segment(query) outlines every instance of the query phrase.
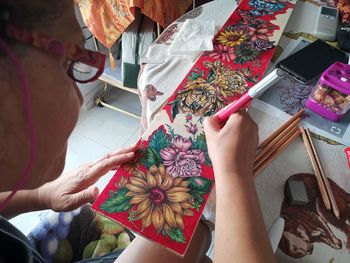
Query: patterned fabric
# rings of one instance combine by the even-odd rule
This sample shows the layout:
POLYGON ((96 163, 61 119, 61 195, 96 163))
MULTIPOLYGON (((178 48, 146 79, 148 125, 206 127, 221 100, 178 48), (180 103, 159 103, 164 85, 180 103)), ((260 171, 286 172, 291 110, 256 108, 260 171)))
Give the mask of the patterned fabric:
POLYGON ((221 29, 214 39, 215 51, 203 53, 172 95, 138 143, 140 147, 133 162, 122 166, 93 205, 93 208, 142 235, 181 255, 185 253, 214 183, 214 173, 208 154, 203 128, 203 117, 211 115, 226 104, 240 97, 262 77, 275 49, 276 43, 279 39, 291 13, 294 3, 282 1, 243 0, 221 29))
POLYGON ((94 259, 98 262, 99 258, 109 255, 115 259, 128 245, 134 236, 119 224, 99 215, 89 208, 91 207, 87 205, 71 212, 62 212, 58 213, 51 211, 42 213, 40 217, 40 221, 34 229, 29 233, 28 238, 32 244, 46 261, 44 262, 75 262, 79 260, 94 259))
POLYGON ((120 36, 123 32, 135 19, 135 7, 140 8, 141 12, 164 27, 166 27, 184 13, 192 3, 192 0, 154 0, 150 1, 142 0, 76 0, 81 12, 84 21, 88 28, 101 43, 107 47, 110 48, 120 36))

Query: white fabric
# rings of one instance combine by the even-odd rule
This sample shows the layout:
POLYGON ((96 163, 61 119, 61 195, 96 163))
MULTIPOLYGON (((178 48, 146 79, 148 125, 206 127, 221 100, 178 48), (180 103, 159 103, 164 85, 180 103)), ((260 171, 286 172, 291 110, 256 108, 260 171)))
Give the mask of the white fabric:
MULTIPOLYGON (((142 59, 142 63, 146 63, 143 71, 139 79, 138 87, 141 94, 144 92, 147 85, 151 84, 159 91, 164 94, 157 97, 156 101, 147 100, 143 106, 143 117, 149 122, 157 111, 171 95, 194 64, 196 56, 170 56, 169 50, 170 46, 169 44, 160 44, 154 43, 148 50, 146 57, 142 59)), ((237 5, 236 0, 215 0, 200 7, 200 15, 192 19, 199 23, 203 23, 206 21, 215 21, 215 31, 219 30, 235 9, 237 5)), ((185 23, 176 21, 171 25, 175 25, 178 29, 168 41, 169 42, 174 40, 185 23)))
POLYGON ((208 51, 213 50, 213 46, 212 42, 215 32, 215 21, 204 21, 198 22, 192 19, 187 19, 177 35, 174 40, 169 49, 169 53, 172 55, 192 55, 199 52, 204 51, 208 51))

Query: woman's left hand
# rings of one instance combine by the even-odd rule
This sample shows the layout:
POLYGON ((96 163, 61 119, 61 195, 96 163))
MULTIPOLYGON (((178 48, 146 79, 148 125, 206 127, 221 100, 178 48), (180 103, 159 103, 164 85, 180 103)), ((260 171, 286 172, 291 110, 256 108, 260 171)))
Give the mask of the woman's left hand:
POLYGON ((137 144, 108 154, 96 162, 83 165, 70 172, 64 173, 55 180, 47 183, 38 188, 38 202, 43 209, 51 209, 57 212, 62 211, 71 211, 89 202, 93 202, 97 197, 99 193, 98 187, 94 186, 98 179, 110 171, 117 169, 122 164, 132 160, 134 157, 134 153, 138 148, 137 144))

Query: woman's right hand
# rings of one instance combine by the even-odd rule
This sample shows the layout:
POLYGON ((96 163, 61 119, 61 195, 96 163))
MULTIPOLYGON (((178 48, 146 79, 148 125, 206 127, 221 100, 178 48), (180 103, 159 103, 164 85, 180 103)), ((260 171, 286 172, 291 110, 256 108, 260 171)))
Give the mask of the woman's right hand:
POLYGON ((224 126, 222 127, 216 117, 212 116, 205 119, 204 124, 204 129, 206 136, 209 154, 213 164, 215 172, 219 174, 248 174, 252 174, 254 163, 254 159, 258 143, 258 128, 255 122, 251 118, 247 112, 242 110, 240 112, 232 114, 224 126))

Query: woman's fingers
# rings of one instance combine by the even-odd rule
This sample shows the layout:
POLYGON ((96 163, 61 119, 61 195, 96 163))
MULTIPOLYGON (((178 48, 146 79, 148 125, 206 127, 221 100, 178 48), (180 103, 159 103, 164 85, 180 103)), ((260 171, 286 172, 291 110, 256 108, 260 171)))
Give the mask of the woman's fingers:
POLYGON ((100 160, 94 164, 90 166, 90 168, 87 177, 99 177, 105 174, 111 170, 122 164, 130 161, 134 158, 135 154, 134 152, 127 152, 129 153, 124 153, 113 156, 108 157, 100 160))
POLYGON ((131 152, 136 152, 134 151, 138 150, 138 144, 136 143, 134 144, 133 144, 129 146, 125 147, 121 149, 119 149, 108 154, 108 156, 112 156, 121 154, 131 152))
POLYGON ((119 156, 119 155, 133 152, 137 151, 139 146, 137 145, 139 144, 135 143, 127 147, 120 149, 117 150, 109 153, 104 156, 100 159, 96 161, 96 162, 91 165, 93 165, 97 164, 102 161, 113 157, 115 156, 119 156))
POLYGON ((99 193, 99 189, 95 186, 90 186, 90 187, 80 192, 76 193, 71 196, 71 197, 73 201, 71 202, 75 204, 73 205, 78 208, 79 207, 84 204, 89 203, 91 203, 95 201, 99 193))

